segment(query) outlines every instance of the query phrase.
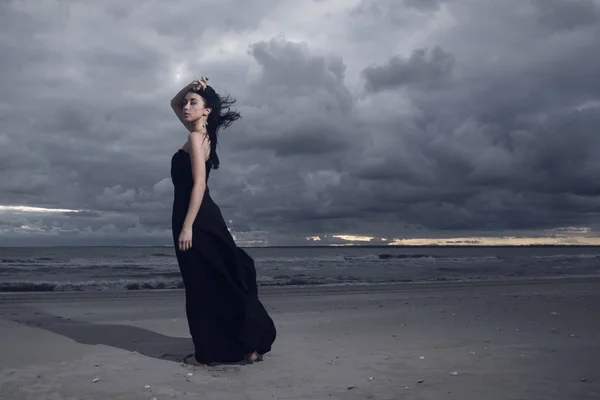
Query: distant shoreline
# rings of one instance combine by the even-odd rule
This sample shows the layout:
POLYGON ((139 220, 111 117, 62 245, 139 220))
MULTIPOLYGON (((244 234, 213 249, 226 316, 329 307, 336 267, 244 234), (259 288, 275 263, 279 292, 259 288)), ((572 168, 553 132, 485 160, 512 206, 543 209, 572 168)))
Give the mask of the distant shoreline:
MULTIPOLYGON (((455 245, 432 244, 424 245, 340 245, 295 245, 265 246, 238 246, 244 249, 265 249, 288 248, 347 248, 600 248, 600 245, 572 244, 550 244, 546 245, 542 244, 522 245, 477 245, 475 244, 455 245)), ((16 245, 8 246, 0 245, 0 249, 7 248, 173 248, 173 245, 37 245, 33 246, 27 245, 16 245)))

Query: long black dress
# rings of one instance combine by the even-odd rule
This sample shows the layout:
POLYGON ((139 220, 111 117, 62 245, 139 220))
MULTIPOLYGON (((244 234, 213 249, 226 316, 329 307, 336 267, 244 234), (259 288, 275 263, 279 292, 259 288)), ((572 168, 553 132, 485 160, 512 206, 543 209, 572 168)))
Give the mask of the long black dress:
MULTIPOLYGON (((243 360, 246 355, 255 351, 261 355, 269 352, 276 337, 276 330, 273 322, 258 297, 254 261, 246 252, 236 246, 219 208, 212 199, 207 185, 201 205, 193 226, 192 248, 184 253, 178 250, 178 240, 188 209, 193 182, 192 167, 190 154, 182 149, 172 156, 171 167, 171 176, 174 187, 174 198, 172 216, 172 230, 176 253, 185 288, 186 300, 186 311, 189 328, 195 348, 195 358, 201 363, 237 362, 243 360)), ((207 163, 206 178, 207 183, 210 171, 207 163)))

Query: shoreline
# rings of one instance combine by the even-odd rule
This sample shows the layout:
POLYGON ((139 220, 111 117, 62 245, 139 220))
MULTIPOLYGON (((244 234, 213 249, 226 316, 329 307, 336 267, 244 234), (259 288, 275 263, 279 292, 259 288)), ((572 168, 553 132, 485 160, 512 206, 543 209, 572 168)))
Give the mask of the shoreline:
MULTIPOLYGON (((306 295, 335 294, 344 295, 361 294, 373 292, 397 292, 449 290, 471 288, 540 286, 556 284, 600 283, 600 276, 586 277, 559 277, 525 278, 490 280, 410 282, 385 283, 302 285, 276 286, 259 286, 259 296, 269 297, 283 295, 297 296, 306 295)), ((184 289, 138 289, 140 290, 102 291, 48 291, 0 292, 0 304, 34 301, 58 301, 74 299, 86 300, 101 299, 109 300, 114 299, 168 297, 179 297, 184 295, 184 289)))

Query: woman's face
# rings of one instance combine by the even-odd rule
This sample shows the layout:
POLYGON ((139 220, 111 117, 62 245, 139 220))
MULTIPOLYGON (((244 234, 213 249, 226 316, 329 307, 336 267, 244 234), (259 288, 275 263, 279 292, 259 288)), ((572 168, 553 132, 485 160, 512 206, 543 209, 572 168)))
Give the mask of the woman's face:
POLYGON ((205 108, 205 102, 203 98, 198 94, 193 92, 188 92, 185 96, 183 102, 183 106, 182 110, 184 119, 188 122, 194 122, 198 120, 202 117, 208 115, 211 109, 205 108))

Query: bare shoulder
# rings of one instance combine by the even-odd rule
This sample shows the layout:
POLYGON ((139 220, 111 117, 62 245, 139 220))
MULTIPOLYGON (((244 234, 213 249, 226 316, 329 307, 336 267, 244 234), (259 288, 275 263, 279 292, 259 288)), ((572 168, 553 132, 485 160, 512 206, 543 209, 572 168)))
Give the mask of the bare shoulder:
POLYGON ((205 133, 197 131, 194 131, 190 132, 189 137, 190 142, 195 142, 199 143, 208 142, 209 140, 208 135, 205 133))
POLYGON ((190 148, 193 153, 203 154, 207 160, 210 153, 210 141, 208 136, 206 133, 195 131, 189 133, 189 138, 190 148))

